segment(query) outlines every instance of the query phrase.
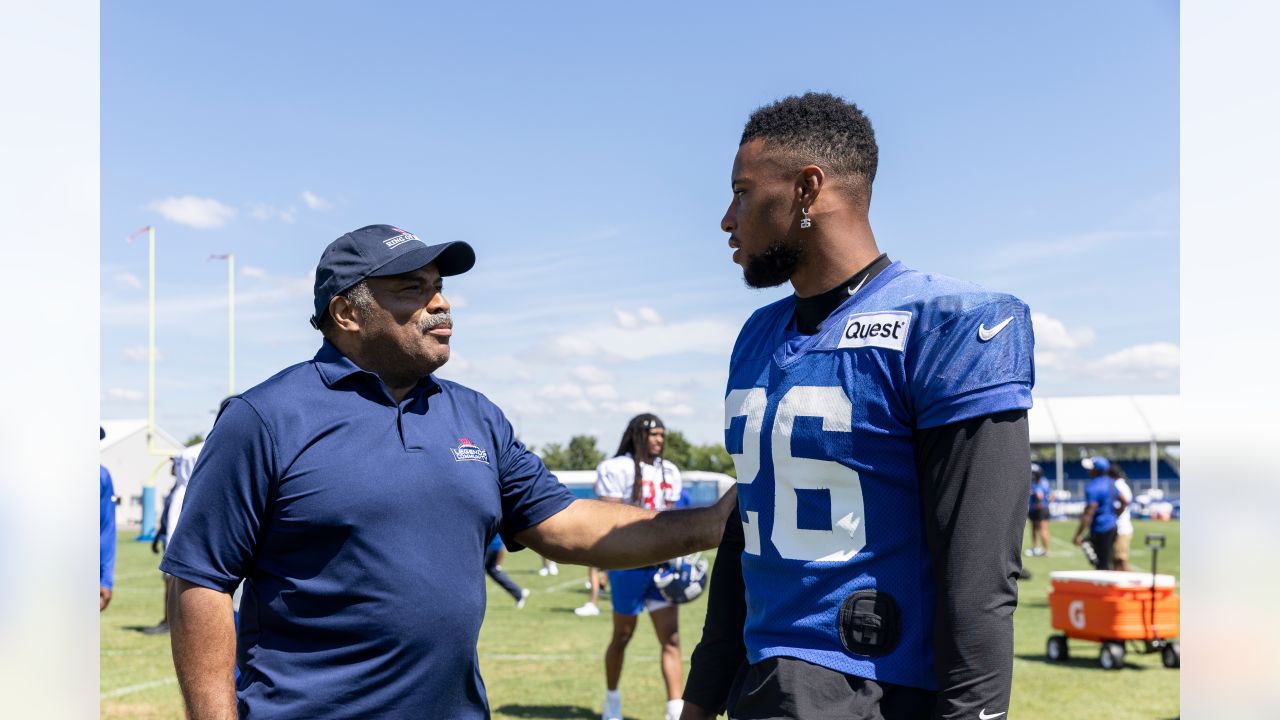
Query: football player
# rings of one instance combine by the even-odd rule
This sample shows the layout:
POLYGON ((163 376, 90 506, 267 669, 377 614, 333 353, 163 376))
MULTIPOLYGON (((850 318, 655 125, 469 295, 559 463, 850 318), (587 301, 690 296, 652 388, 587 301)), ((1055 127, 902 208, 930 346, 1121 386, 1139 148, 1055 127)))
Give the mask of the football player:
MULTIPOLYGON (((660 647, 660 666, 667 693, 666 720, 678 720, 682 711, 681 687, 682 667, 677 604, 663 594, 655 582, 656 565, 631 569, 607 571, 613 610, 612 635, 604 657, 606 688, 602 720, 623 720, 619 684, 627 647, 634 634, 641 611, 648 610, 660 647)), ((624 431, 616 455, 598 464, 594 493, 601 501, 625 503, 655 510, 663 510, 675 506, 681 495, 683 485, 680 472, 676 465, 663 457, 666 433, 664 424, 655 414, 643 413, 632 418, 624 431)))
POLYGON ((692 657, 683 718, 696 719, 727 710, 733 718, 1002 718, 1008 710, 1029 441, 1026 414, 1031 405, 1033 340, 1029 309, 1018 298, 945 276, 919 272, 880 253, 867 216, 879 153, 871 124, 858 107, 830 94, 807 93, 759 108, 746 123, 731 173, 732 199, 721 223, 748 287, 765 288, 790 282, 795 294, 756 311, 745 324, 732 351, 725 405, 725 442, 738 470, 739 514, 730 518, 713 573, 703 637, 692 657))

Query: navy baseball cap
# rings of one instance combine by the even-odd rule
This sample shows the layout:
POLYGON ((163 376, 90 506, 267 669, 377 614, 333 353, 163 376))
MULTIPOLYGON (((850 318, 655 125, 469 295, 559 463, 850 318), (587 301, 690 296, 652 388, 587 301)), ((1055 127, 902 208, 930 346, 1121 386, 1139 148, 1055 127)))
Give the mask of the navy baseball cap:
POLYGON ((1111 464, 1105 457, 1097 456, 1086 458, 1081 461, 1082 466, 1088 470, 1096 470, 1101 473, 1105 473, 1109 471, 1111 464))
POLYGON ((459 240, 429 246, 413 233, 394 226, 378 224, 366 226, 345 234, 332 242, 325 248, 316 269, 314 291, 314 313, 310 322, 317 327, 332 298, 367 278, 390 276, 410 272, 434 262, 441 276, 464 274, 475 265, 475 253, 471 246, 459 240))
POLYGON ((1043 470, 1041 466, 1037 463, 1031 463, 1030 469, 1033 476, 1038 477, 1043 477, 1043 470))

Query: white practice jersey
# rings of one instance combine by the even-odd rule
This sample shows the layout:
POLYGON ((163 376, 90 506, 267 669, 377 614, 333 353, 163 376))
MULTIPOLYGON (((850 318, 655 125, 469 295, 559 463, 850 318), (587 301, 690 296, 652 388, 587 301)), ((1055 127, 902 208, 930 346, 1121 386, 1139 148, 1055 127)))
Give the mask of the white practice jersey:
MULTIPOLYGON (((642 463, 642 506, 649 509, 662 510, 674 507, 682 492, 682 480, 678 468, 670 461, 661 458, 658 464, 642 463)), ((632 497, 635 469, 634 461, 630 453, 605 460, 597 468, 597 477, 594 488, 597 497, 619 498, 626 502, 632 497)))

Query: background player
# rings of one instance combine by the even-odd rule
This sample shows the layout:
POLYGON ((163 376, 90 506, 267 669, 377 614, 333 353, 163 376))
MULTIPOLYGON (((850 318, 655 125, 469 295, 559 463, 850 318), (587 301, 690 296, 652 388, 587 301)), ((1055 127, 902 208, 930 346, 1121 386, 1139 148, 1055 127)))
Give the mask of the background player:
POLYGON ((1049 545, 1049 533, 1048 529, 1050 484, 1043 474, 1043 470, 1039 464, 1031 463, 1031 478, 1028 515, 1031 531, 1031 547, 1027 549, 1027 554, 1033 556, 1043 556, 1048 553, 1049 545))
POLYGON ((1113 479, 1118 498, 1115 506, 1117 514, 1116 535, 1114 550, 1114 565, 1116 570, 1129 571, 1129 555, 1133 530, 1130 508, 1133 500, 1133 494, 1123 471, 1118 464, 1112 463, 1107 475, 1113 479))
POLYGON ((496 534, 487 547, 484 562, 485 572, 506 591, 511 595, 516 602, 516 609, 522 609, 531 593, 529 589, 521 587, 510 578, 501 568, 501 562, 505 553, 505 547, 500 536, 496 534))
POLYGON ((732 172, 732 201, 720 224, 748 286, 762 288, 790 282, 795 294, 759 310, 745 323, 731 356, 726 401, 726 446, 734 457, 739 485, 739 518, 730 518, 716 563, 703 638, 692 658, 684 718, 699 718, 727 705, 733 718, 997 718, 1007 713, 1012 669, 1013 624, 1027 488, 1027 410, 1031 405, 1033 341, 1029 309, 1016 298, 943 276, 923 274, 891 261, 878 248, 867 216, 879 153, 871 123, 857 107, 829 94, 807 93, 756 110, 744 129, 732 172))
MULTIPOLYGON (((100 464, 100 612, 105 611, 111 601, 114 582, 114 569, 116 553, 116 508, 112 478, 106 467, 100 464)), ((100 440, 105 438, 105 430, 100 426, 100 440)))
POLYGON ((1108 473, 1111 467, 1110 461, 1105 457, 1095 456, 1081 460, 1091 478, 1085 489, 1086 506, 1073 541, 1077 545, 1081 545, 1086 531, 1088 531, 1090 544, 1096 557, 1095 567, 1100 570, 1113 570, 1117 522, 1117 515, 1120 496, 1113 479, 1108 473))
MULTIPOLYGON (((619 684, 626 648, 634 633, 639 615, 644 609, 648 610, 661 647, 660 665, 668 696, 666 719, 675 720, 680 717, 683 667, 678 630, 678 608, 662 596, 653 582, 656 566, 608 571, 613 611, 613 631, 605 656, 606 690, 603 720, 621 720, 622 714, 619 684)), ((625 503, 656 510, 674 507, 681 494, 682 482, 678 467, 662 457, 665 441, 665 427, 657 416, 645 413, 630 420, 614 456, 598 465, 595 493, 601 500, 625 503)))

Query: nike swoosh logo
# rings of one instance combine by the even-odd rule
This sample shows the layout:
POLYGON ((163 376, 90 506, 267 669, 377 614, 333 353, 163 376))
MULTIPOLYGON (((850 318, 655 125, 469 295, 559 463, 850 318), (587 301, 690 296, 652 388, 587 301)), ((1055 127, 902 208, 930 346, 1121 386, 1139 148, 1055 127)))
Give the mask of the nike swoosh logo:
MULTIPOLYGON (((1005 715, 1007 711, 993 714, 987 714, 984 708, 979 715, 979 720, 991 720, 999 717, 1005 715)), ((998 332, 998 329, 995 331, 998 332)))
POLYGON ((856 286, 847 289, 848 295, 853 296, 863 285, 866 281, 867 278, 864 276, 859 282, 856 286))
POLYGON ((990 329, 986 328, 985 323, 981 324, 978 329, 978 337, 980 341, 985 342, 989 341, 1002 331, 1013 319, 1012 315, 1001 323, 990 329))

